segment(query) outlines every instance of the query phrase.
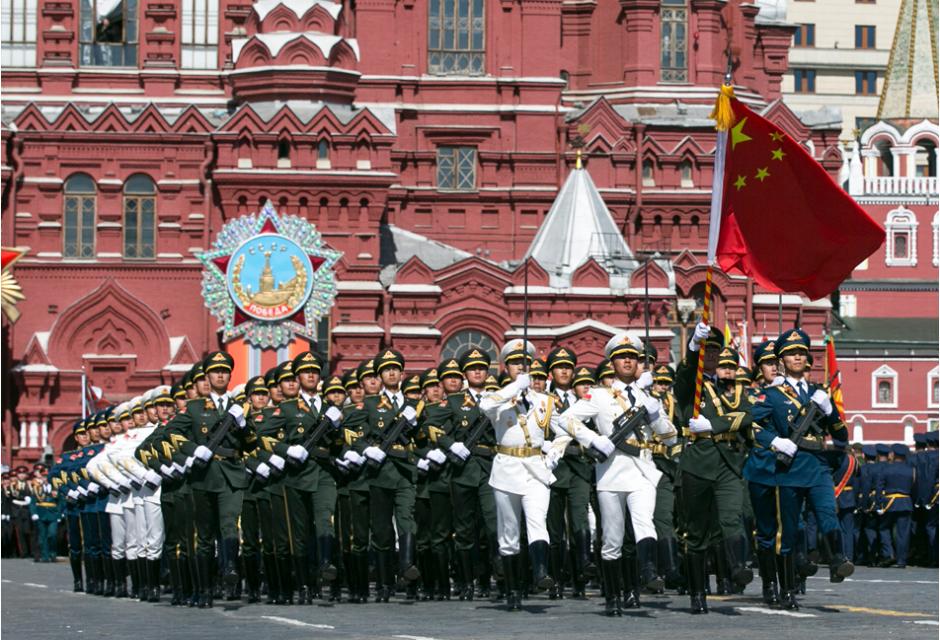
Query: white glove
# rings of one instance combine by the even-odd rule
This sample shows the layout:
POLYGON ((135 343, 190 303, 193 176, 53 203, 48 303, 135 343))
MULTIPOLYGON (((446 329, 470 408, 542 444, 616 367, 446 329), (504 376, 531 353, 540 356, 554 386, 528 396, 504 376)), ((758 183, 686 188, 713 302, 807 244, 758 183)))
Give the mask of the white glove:
POLYGON ((267 479, 270 474, 270 467, 264 462, 260 462, 257 466, 255 470, 256 475, 260 476, 262 478, 267 479))
POLYGON ((781 385, 785 383, 785 378, 782 376, 777 375, 773 379, 770 384, 771 387, 776 387, 781 385))
POLYGON ((357 466, 361 466, 365 461, 364 457, 357 452, 350 449, 344 454, 343 458, 350 463, 357 466))
POLYGON ((471 454, 470 450, 461 442, 454 442, 449 448, 449 450, 463 460, 467 460, 471 454))
POLYGON ((244 410, 240 404, 235 403, 228 409, 228 413, 234 417, 237 424, 239 428, 245 428, 246 422, 244 415, 244 410))
POLYGON ((641 404, 646 408, 651 423, 659 418, 661 411, 661 404, 660 400, 649 395, 644 395, 639 399, 641 404))
POLYGON ((347 460, 339 458, 337 458, 336 460, 335 458, 335 463, 340 467, 345 470, 349 470, 350 464, 347 460))
POLYGON ((514 381, 507 385, 506 389, 513 396, 528 389, 530 386, 530 376, 526 373, 519 373, 514 381))
POLYGON ((159 487, 161 485, 162 479, 160 475, 155 472, 151 469, 148 469, 144 475, 145 481, 152 485, 159 487))
POLYGON ((288 447, 287 454, 289 457, 301 463, 305 462, 309 455, 308 451, 300 445, 296 444, 288 447))
POLYGON ((430 464, 427 459, 421 458, 417 463, 417 468, 421 471, 426 472, 430 469, 430 464))
POLYGON ((180 474, 181 475, 185 473, 186 469, 186 467, 181 465, 178 463, 174 461, 171 465, 172 470, 173 470, 180 474))
POLYGON ((76 501, 79 497, 79 493, 76 489, 72 489, 68 491, 67 496, 71 499, 76 501))
POLYGON ((279 471, 283 471, 286 462, 284 458, 276 454, 272 454, 269 458, 267 462, 268 465, 275 468, 279 471))
POLYGON ((564 454, 557 449, 552 449, 547 452, 543 458, 544 463, 549 471, 553 471, 557 466, 560 460, 564 454))
POLYGON ((591 446, 605 455, 609 457, 614 453, 615 446, 607 436, 603 435, 599 435, 592 440, 591 446))
POLYGON ((88 486, 88 492, 91 494, 97 495, 101 489, 100 485, 95 482, 90 482, 88 486))
POLYGON ((385 460, 386 455, 382 450, 374 446, 370 446, 365 449, 364 452, 365 457, 370 459, 377 463, 381 463, 385 460))
POLYGON ((77 488, 79 493, 83 496, 87 496, 88 495, 88 491, 83 486, 79 485, 77 488))
POLYGON ((444 465, 447 459, 445 454, 439 449, 433 449, 428 452, 426 457, 430 460, 440 465, 444 465))
POLYGON ((411 406, 406 406, 399 415, 407 420, 410 425, 414 426, 416 423, 417 415, 415 409, 411 406))
POLYGON ((552 440, 544 440, 541 446, 541 451, 543 455, 547 455, 553 450, 554 444, 552 440))
POLYGON ((190 470, 192 467, 194 463, 194 456, 191 456, 187 457, 184 463, 184 470, 190 470))
POLYGON ((160 470, 163 475, 168 478, 172 477, 173 473, 173 469, 164 464, 160 464, 160 470))
POLYGON ((824 414, 829 415, 832 411, 833 407, 829 396, 823 389, 817 389, 811 397, 811 401, 818 405, 824 414))
POLYGON ((653 383, 653 378, 652 374, 648 371, 644 371, 640 376, 636 382, 637 386, 644 391, 651 387, 653 383))
POLYGON ((198 445, 194 452, 194 457, 199 459, 204 462, 208 462, 212 457, 212 453, 210 449, 203 445, 198 445))
POLYGON ((701 322, 699 322, 694 329, 693 336, 689 344, 689 349, 694 352, 698 351, 700 347, 700 341, 708 337, 710 333, 711 329, 708 325, 701 322))
POLYGON ((690 432, 698 434, 701 433, 711 432, 713 428, 709 420, 703 416, 697 416, 699 417, 694 417, 689 420, 689 426, 690 432))
POLYGON ((324 414, 333 424, 334 428, 338 426, 342 418, 342 411, 334 406, 330 406, 324 414))
POLYGON ((782 452, 791 457, 795 456, 798 450, 797 445, 790 440, 785 438, 775 437, 771 443, 772 447, 776 450, 782 452))
POLYGON ((33 521, 37 521, 39 520, 39 516, 36 514, 32 514, 31 516, 31 520, 33 521))

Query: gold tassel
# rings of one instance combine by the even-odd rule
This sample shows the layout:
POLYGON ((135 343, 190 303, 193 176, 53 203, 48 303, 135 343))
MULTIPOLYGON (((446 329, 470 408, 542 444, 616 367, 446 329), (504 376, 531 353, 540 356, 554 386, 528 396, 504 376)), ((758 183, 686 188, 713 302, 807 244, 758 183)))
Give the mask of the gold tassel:
POLYGON ((714 108, 709 117, 716 121, 715 129, 719 131, 726 131, 732 128, 735 123, 735 118, 731 104, 731 100, 734 96, 733 86, 726 84, 721 86, 714 108))

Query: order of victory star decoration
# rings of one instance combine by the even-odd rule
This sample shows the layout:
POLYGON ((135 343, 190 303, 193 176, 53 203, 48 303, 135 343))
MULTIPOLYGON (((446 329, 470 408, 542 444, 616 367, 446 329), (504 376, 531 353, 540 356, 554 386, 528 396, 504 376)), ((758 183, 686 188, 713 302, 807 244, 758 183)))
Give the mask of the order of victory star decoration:
POLYGON ((326 247, 315 225, 300 217, 279 215, 269 200, 261 212, 234 219, 225 224, 210 250, 196 255, 203 264, 202 290, 206 306, 223 325, 225 342, 241 336, 258 348, 276 348, 286 346, 295 334, 316 339, 316 323, 327 315, 335 300, 336 286, 334 267, 343 254, 326 247))

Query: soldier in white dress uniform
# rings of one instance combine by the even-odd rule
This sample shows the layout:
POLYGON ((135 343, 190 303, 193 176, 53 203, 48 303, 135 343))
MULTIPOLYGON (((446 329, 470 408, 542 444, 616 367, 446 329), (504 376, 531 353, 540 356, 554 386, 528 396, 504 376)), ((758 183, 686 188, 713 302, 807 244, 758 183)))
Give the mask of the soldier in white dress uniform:
POLYGON ((653 521, 657 484, 661 476, 652 459, 651 447, 655 444, 673 444, 676 440, 676 429, 663 412, 659 401, 645 391, 638 364, 644 346, 638 336, 625 332, 614 336, 606 345, 605 354, 611 361, 616 377, 610 387, 598 386, 593 388, 560 416, 561 426, 567 431, 584 427, 581 421, 592 420, 599 434, 610 437, 615 431, 614 421, 623 414, 645 408, 648 415, 648 422, 626 440, 604 461, 596 464, 597 492, 603 526, 602 560, 605 584, 606 611, 608 615, 621 615, 622 607, 639 607, 638 588, 634 577, 639 575, 638 583, 651 589, 662 589, 661 579, 656 575, 656 532, 653 521), (636 543, 636 555, 623 553, 628 510, 636 543), (626 596, 626 603, 620 599, 623 592, 626 596), (621 573, 627 584, 620 583, 621 573))
POLYGON ((522 340, 512 340, 501 349, 500 357, 512 381, 501 389, 483 396, 479 407, 494 425, 498 445, 489 481, 493 488, 497 512, 497 530, 499 551, 503 564, 509 610, 521 610, 521 583, 522 567, 520 543, 521 517, 525 517, 529 557, 533 567, 533 585, 542 590, 551 588, 555 583, 546 570, 549 542, 546 519, 550 496, 549 486, 555 480, 552 471, 573 437, 586 448, 597 440, 597 434, 582 425, 573 425, 567 431, 560 428, 554 402, 548 395, 530 389, 525 361, 534 359, 536 351, 533 345, 522 340))

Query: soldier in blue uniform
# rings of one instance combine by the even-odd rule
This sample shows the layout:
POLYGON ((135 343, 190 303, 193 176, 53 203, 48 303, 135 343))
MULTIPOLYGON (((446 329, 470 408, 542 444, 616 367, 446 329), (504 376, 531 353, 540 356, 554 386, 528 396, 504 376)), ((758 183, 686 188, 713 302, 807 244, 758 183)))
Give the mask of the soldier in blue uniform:
MULTIPOLYGON (((69 553, 69 559, 73 577, 73 591, 78 592, 84 591, 82 564, 82 532, 78 499, 78 493, 72 481, 71 474, 77 468, 76 461, 78 450, 64 451, 50 471, 51 482, 63 497, 65 504, 65 512, 69 553)), ((89 442, 83 421, 78 419, 72 426, 73 437, 80 448, 89 442)))
POLYGON ((840 442, 834 442, 836 449, 843 451, 845 455, 837 456, 838 464, 833 467, 833 479, 839 524, 842 531, 845 556, 850 560, 854 559, 855 519, 858 504, 856 496, 856 483, 859 472, 858 464, 854 455, 840 442))
POLYGON ((830 467, 822 453, 824 439, 828 433, 836 440, 847 441, 847 430, 825 389, 804 379, 810 344, 809 336, 800 329, 791 329, 776 340, 776 354, 783 364, 785 377, 783 384, 767 388, 762 396, 757 396, 753 411, 756 444, 748 463, 751 468, 748 479, 772 477, 776 488, 778 573, 782 589, 781 602, 788 609, 797 609, 794 553, 799 532, 799 517, 804 503, 808 502, 816 515, 819 529, 825 537, 830 551, 830 582, 840 582, 853 573, 855 566, 845 557, 842 535, 838 522, 830 467), (797 443, 790 439, 791 432, 803 411, 812 402, 818 406, 823 415, 818 432, 808 433, 797 443), (778 461, 776 453, 782 453, 793 460, 788 467, 778 461), (763 451, 775 452, 769 455, 763 451))
MULTIPOLYGON (((923 482, 918 482, 916 490, 912 498, 914 509, 912 515, 912 534, 909 558, 912 564, 926 565, 928 553, 925 526, 926 511, 924 507, 925 491, 923 482)), ((915 451, 910 453, 908 460, 915 471, 918 479, 925 477, 923 471, 927 450, 927 440, 926 433, 916 432, 914 436, 915 451)))
POLYGON ((868 517, 872 521, 870 526, 874 533, 874 541, 870 548, 869 566, 879 566, 888 563, 884 566, 890 566, 893 562, 894 554, 890 531, 886 530, 884 525, 885 521, 881 508, 879 489, 886 466, 890 463, 889 456, 891 452, 890 446, 884 443, 875 444, 876 460, 872 467, 869 489, 868 517))
POLYGON ((938 446, 940 446, 940 433, 931 430, 927 435, 927 450, 924 455, 925 459, 923 464, 920 484, 923 488, 923 504, 926 511, 926 523, 925 527, 930 554, 929 561, 931 566, 938 566, 938 543, 937 539, 938 521, 938 465, 938 446))
POLYGON ((875 445, 863 445, 862 452, 864 461, 859 470, 857 485, 857 516, 856 525, 861 533, 859 537, 860 546, 859 557, 864 559, 866 565, 873 566, 876 561, 877 547, 877 522, 876 515, 872 509, 872 492, 874 472, 877 464, 877 451, 875 445))
POLYGON ((893 556, 888 556, 882 564, 886 566, 894 565, 900 568, 906 568, 911 531, 911 517, 913 510, 913 496, 916 489, 916 471, 907 461, 908 449, 905 444, 897 443, 892 446, 893 461, 885 465, 879 477, 879 482, 876 488, 876 496, 878 500, 878 512, 882 517, 881 529, 890 547, 892 534, 894 534, 893 556))

